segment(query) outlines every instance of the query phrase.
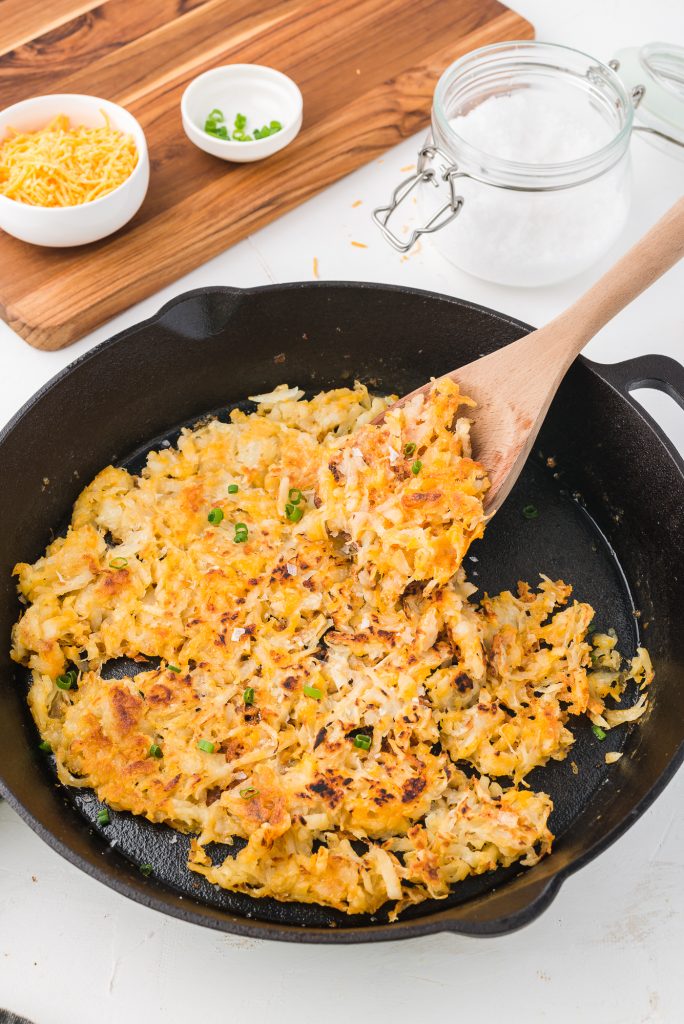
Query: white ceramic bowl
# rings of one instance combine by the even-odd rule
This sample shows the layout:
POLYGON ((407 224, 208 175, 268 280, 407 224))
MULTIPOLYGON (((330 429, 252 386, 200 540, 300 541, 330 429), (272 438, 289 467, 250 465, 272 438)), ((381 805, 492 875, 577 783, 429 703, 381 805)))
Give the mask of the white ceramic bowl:
POLYGON ((196 77, 184 91, 181 101, 181 110, 183 126, 188 138, 203 151, 227 161, 248 162, 260 160, 277 152, 289 144, 299 132, 302 122, 303 99, 299 88, 289 77, 270 67, 253 64, 232 64, 210 70, 196 77), (227 128, 231 133, 237 113, 247 116, 246 134, 252 134, 253 130, 276 120, 282 124, 282 130, 263 139, 244 142, 220 139, 206 133, 204 127, 207 116, 216 107, 224 113, 227 128))
POLYGON ((40 207, 20 202, 0 195, 0 228, 19 239, 36 245, 52 247, 69 247, 93 242, 118 230, 132 218, 141 206, 149 184, 149 157, 144 133, 138 121, 124 108, 108 100, 81 94, 48 94, 18 102, 0 112, 0 140, 4 138, 9 127, 22 131, 34 131, 44 127, 60 113, 68 116, 72 124, 95 128, 103 125, 102 110, 106 113, 112 126, 133 137, 138 151, 138 162, 132 174, 119 186, 108 194, 86 203, 65 207, 40 207))

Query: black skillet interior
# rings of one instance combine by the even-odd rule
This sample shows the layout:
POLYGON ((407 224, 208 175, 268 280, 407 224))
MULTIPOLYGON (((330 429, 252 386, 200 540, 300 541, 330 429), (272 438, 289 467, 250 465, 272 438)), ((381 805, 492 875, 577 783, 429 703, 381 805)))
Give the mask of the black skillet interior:
MULTIPOLYGON (((536 914, 551 897, 559 879, 626 827, 674 769, 684 734, 684 645, 678 615, 684 593, 680 576, 683 484, 680 468, 639 413, 602 377, 599 369, 582 360, 575 364, 554 403, 537 448, 508 501, 471 553, 467 566, 472 581, 490 593, 514 586, 519 579, 535 582, 540 572, 572 582, 577 597, 595 606, 597 626, 616 628, 623 653, 633 655, 641 628, 656 663, 658 700, 644 728, 615 730, 602 745, 583 720, 574 724, 576 743, 569 758, 532 773, 529 784, 550 793, 555 803, 551 826, 558 838, 554 854, 531 872, 515 867, 462 882, 449 900, 423 904, 406 912, 399 923, 387 926, 385 914, 353 918, 322 907, 280 903, 219 890, 186 869, 188 838, 126 814, 111 813, 112 823, 103 829, 94 824, 100 805, 92 793, 55 789, 50 760, 36 751, 36 733, 24 706, 25 676, 11 669, 2 643, 3 682, 0 691, 0 769, 8 796, 44 837, 84 869, 144 903, 214 927, 260 935, 327 941, 356 941, 446 928, 483 933, 510 930, 536 914), (603 753, 624 748, 627 756, 608 768, 603 753), (153 876, 144 879, 134 867, 152 864, 153 876), (532 503, 539 516, 528 520, 521 510, 532 503)), ((248 395, 287 381, 314 391, 361 379, 377 392, 406 392, 425 380, 513 340, 529 328, 487 310, 426 293, 380 286, 323 284, 284 286, 241 292, 218 288, 176 299, 157 316, 87 355, 43 391, 0 441, 2 535, 0 633, 6 638, 19 609, 8 577, 15 559, 34 560, 65 516, 82 486, 110 460, 139 470, 149 449, 176 440, 179 427, 209 412, 221 415, 248 395)), ((111 674, 130 672, 132 665, 111 664, 111 674)))

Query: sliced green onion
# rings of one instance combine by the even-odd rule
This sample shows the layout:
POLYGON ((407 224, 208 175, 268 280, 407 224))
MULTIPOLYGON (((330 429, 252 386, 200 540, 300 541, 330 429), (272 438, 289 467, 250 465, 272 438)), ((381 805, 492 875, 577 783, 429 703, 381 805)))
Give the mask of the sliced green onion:
POLYGON ((174 664, 167 663, 167 670, 168 670, 175 673, 180 673, 181 669, 180 667, 174 664))
POLYGON ((357 734, 354 738, 354 746, 360 749, 367 751, 370 749, 371 743, 371 737, 367 735, 361 734, 357 734))
POLYGON ((288 499, 290 504, 296 505, 300 503, 303 497, 302 491, 297 488, 290 488, 288 495, 288 499))
POLYGON ((39 748, 42 752, 47 753, 52 753, 52 747, 49 742, 44 740, 39 744, 39 748))
POLYGON ((405 444, 403 450, 404 454, 407 458, 411 456, 415 453, 417 445, 413 441, 405 444))
POLYGON ((205 121, 204 128, 205 132, 217 138, 228 139, 228 130, 225 124, 225 118, 223 113, 219 108, 214 108, 207 117, 205 121))
POLYGON ((290 522, 295 523, 299 522, 302 518, 304 514, 304 510, 303 508, 292 503, 287 503, 285 506, 285 513, 286 517, 290 522))
POLYGON ((235 530, 234 543, 243 543, 247 541, 248 537, 248 529, 245 523, 239 522, 235 524, 235 530))
POLYGON ((421 460, 417 460, 411 465, 411 470, 414 475, 418 475, 421 470, 423 465, 421 460))
POLYGON ((104 826, 110 824, 110 817, 109 812, 107 808, 103 808, 97 813, 96 820, 99 825, 104 826))
POLYGON ((161 747, 153 742, 150 747, 148 753, 149 757, 159 758, 163 758, 163 752, 161 747))
POLYGON ((255 698, 255 692, 253 687, 247 687, 244 692, 243 696, 244 704, 247 706, 253 705, 255 698))
POLYGON ((303 692, 306 696, 316 700, 320 700, 323 695, 322 691, 318 688, 314 686, 306 686, 303 688, 303 692))
POLYGON ((57 687, 63 690, 69 690, 75 686, 77 679, 77 673, 73 670, 69 670, 68 672, 57 676, 55 682, 57 687))
POLYGON ((237 131, 242 131, 246 127, 247 119, 245 115, 238 113, 235 118, 234 126, 237 131))
POLYGON ((224 140, 228 140, 229 136, 227 127, 223 124, 218 124, 216 119, 208 118, 205 122, 204 129, 206 133, 214 137, 219 138, 224 140))
POLYGON ((152 874, 153 870, 153 866, 149 862, 144 864, 140 865, 139 869, 142 874, 146 877, 148 877, 152 874))
POLYGON ((531 504, 525 505, 522 510, 522 513, 525 518, 529 520, 536 519, 539 514, 538 510, 535 505, 531 504))
POLYGON ((233 494, 237 493, 239 489, 238 485, 233 483, 229 485, 227 490, 229 494, 233 494))
POLYGON ((249 800, 258 795, 258 790, 252 787, 245 787, 239 791, 239 795, 245 800, 249 800))
POLYGON ((218 507, 211 509, 208 515, 208 521, 213 525, 219 525, 224 518, 224 514, 222 510, 218 507))
POLYGON ((606 739, 607 734, 601 727, 595 724, 592 724, 592 731, 598 740, 602 741, 606 739))
POLYGON ((114 569, 117 570, 125 568, 128 564, 128 559, 124 557, 118 557, 110 561, 109 566, 114 569))
POLYGON ((200 750, 207 753, 215 753, 215 744, 210 741, 201 739, 197 745, 200 750))
POLYGON ((268 137, 283 129, 282 128, 282 124, 278 121, 272 120, 269 125, 265 125, 260 129, 256 129, 254 132, 255 139, 259 139, 268 137))

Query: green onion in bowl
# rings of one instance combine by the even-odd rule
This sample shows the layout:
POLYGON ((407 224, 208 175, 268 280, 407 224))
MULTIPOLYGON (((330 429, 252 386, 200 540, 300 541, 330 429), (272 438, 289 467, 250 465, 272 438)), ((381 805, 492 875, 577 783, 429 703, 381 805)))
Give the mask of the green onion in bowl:
POLYGON ((206 118, 204 124, 204 131, 211 136, 228 141, 249 142, 266 138, 282 130, 282 123, 275 119, 259 128, 253 130, 253 134, 247 134, 247 116, 238 112, 235 118, 232 131, 228 130, 223 111, 218 108, 213 108, 206 118))

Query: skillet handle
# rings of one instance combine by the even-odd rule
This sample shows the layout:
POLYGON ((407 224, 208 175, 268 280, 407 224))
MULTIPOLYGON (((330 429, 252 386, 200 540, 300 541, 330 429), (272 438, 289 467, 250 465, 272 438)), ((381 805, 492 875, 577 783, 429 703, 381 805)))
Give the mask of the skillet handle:
POLYGON ((618 391, 657 436, 684 473, 684 461, 683 454, 643 406, 632 397, 630 391, 642 388, 650 388, 666 393, 684 410, 684 367, 676 360, 667 356, 655 354, 646 354, 615 364, 603 364, 591 363, 592 368, 611 386, 618 391))
POLYGON ((231 286, 212 286, 188 291, 168 301, 160 309, 152 321, 164 325, 169 330, 191 341, 204 341, 212 338, 224 331, 242 303, 247 290, 231 286))
POLYGON ((676 360, 667 356, 655 354, 647 354, 613 364, 594 364, 601 376, 629 399, 630 391, 641 388, 651 388, 664 392, 674 399, 680 407, 684 408, 684 367, 676 360))
POLYGON ((552 875, 546 875, 536 880, 526 873, 498 889, 492 890, 479 900, 469 902, 446 911, 436 918, 441 925, 440 930, 478 937, 506 935, 529 924, 541 915, 552 903, 566 877, 573 869, 565 868, 552 875))

